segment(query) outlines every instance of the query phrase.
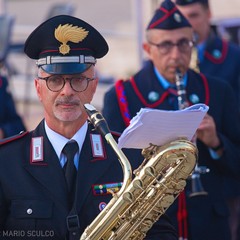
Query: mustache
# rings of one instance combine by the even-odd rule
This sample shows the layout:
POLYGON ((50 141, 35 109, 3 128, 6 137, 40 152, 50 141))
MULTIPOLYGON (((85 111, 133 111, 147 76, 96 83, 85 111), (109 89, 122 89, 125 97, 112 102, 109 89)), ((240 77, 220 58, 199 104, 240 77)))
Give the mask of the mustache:
POLYGON ((56 105, 67 104, 76 105, 80 105, 80 100, 72 98, 73 97, 63 96, 65 97, 61 97, 57 99, 56 99, 55 103, 56 105))

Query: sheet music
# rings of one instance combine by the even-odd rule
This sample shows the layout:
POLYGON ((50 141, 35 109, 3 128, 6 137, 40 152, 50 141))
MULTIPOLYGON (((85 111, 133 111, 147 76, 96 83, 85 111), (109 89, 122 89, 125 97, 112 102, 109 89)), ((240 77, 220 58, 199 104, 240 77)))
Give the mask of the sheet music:
POLYGON ((131 121, 130 124, 124 131, 120 137, 118 143, 119 148, 133 148, 142 149, 148 147, 150 143, 160 146, 165 144, 176 139, 184 137, 190 141, 194 135, 197 129, 209 108, 206 104, 196 104, 182 110, 171 111, 154 109, 146 108, 142 108, 137 114, 131 121))

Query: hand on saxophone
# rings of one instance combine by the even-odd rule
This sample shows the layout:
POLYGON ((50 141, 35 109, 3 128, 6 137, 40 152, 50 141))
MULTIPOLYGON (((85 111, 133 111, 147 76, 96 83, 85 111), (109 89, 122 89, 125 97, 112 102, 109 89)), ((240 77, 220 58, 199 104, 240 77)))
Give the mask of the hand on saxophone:
MULTIPOLYGON (((220 143, 221 143, 217 133, 215 122, 213 118, 208 114, 206 114, 204 118, 198 128, 196 134, 198 139, 204 143, 208 147, 213 149, 220 145, 220 143)), ((217 150, 218 155, 221 156, 223 152, 223 149, 218 149, 220 150, 217 150)))

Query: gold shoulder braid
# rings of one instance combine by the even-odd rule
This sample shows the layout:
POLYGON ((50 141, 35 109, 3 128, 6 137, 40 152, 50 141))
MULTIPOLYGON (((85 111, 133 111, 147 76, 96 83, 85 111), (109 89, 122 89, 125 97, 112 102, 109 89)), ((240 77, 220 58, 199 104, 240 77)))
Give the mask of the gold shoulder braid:
POLYGON ((67 45, 68 40, 74 43, 78 43, 86 38, 89 32, 85 30, 85 29, 81 27, 74 26, 71 24, 60 25, 55 29, 55 34, 54 32, 55 37, 58 41, 62 43, 59 48, 59 52, 63 54, 64 55, 69 53, 70 51, 70 47, 71 46, 67 45))

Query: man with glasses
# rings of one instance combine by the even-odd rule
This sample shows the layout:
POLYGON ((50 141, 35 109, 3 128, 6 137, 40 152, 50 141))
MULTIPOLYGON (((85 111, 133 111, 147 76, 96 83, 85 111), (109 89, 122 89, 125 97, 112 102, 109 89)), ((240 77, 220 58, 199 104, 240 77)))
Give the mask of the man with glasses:
MULTIPOLYGON (((98 80, 95 74, 95 68, 96 60, 106 55, 108 51, 108 44, 99 32, 86 22, 71 16, 61 15, 52 18, 43 23, 33 31, 26 41, 24 50, 27 56, 36 60, 38 71, 35 81, 35 85, 38 96, 44 108, 44 118, 38 126, 32 131, 21 134, 0 142, 0 239, 32 239, 79 240, 83 232, 103 209, 112 198, 112 194, 118 192, 122 186, 123 176, 122 169, 116 155, 111 147, 88 120, 88 116, 83 105, 91 102, 96 90, 98 80)), ((163 215, 147 234, 146 239, 177 240, 177 234, 167 217, 163 215)), ((134 170, 141 164, 141 159, 132 161, 131 152, 128 156, 134 170)))
POLYGON ((146 40, 143 47, 149 59, 141 69, 128 80, 118 80, 115 85, 104 96, 103 115, 108 122, 111 130, 121 132, 128 126, 131 119, 143 108, 152 108, 168 110, 177 110, 182 107, 182 103, 178 101, 178 97, 185 99, 184 106, 200 103, 204 103, 209 106, 209 111, 196 132, 196 142, 199 152, 198 165, 201 171, 195 173, 189 180, 185 189, 167 211, 167 215, 170 217, 179 233, 179 239, 198 240, 230 240, 230 229, 228 223, 228 210, 223 193, 224 179, 223 174, 238 176, 240 168, 239 162, 240 136, 240 127, 237 118, 237 106, 232 89, 228 83, 196 72, 189 68, 193 44, 193 31, 189 22, 170 0, 165 0, 156 11, 146 29, 146 40), (176 91, 176 79, 180 79, 184 86, 183 91, 176 91), (196 184, 204 188, 192 189, 196 184), (200 173, 200 181, 196 178, 200 173))

